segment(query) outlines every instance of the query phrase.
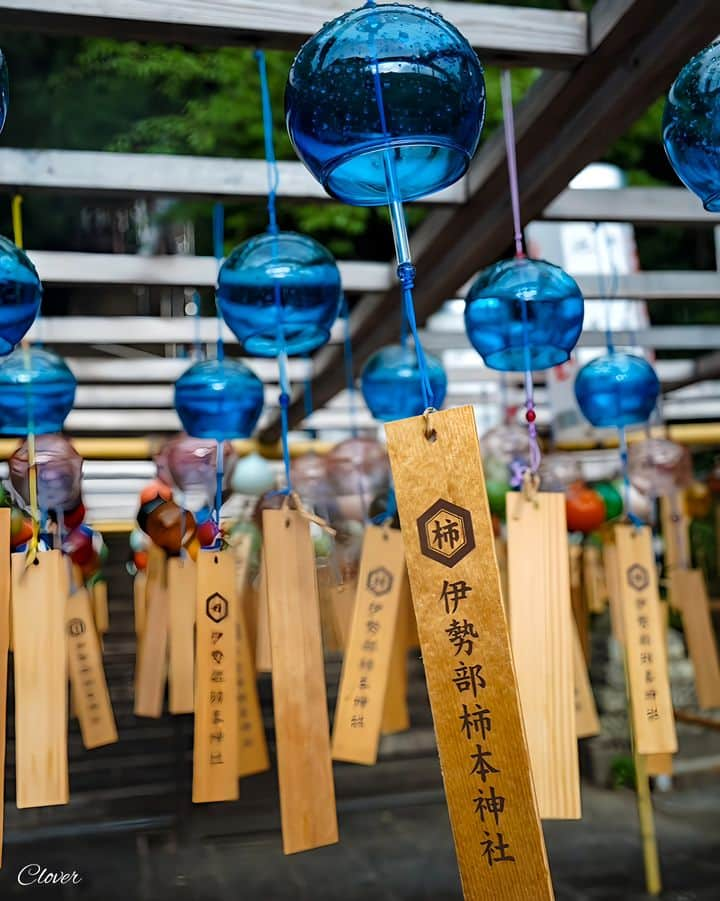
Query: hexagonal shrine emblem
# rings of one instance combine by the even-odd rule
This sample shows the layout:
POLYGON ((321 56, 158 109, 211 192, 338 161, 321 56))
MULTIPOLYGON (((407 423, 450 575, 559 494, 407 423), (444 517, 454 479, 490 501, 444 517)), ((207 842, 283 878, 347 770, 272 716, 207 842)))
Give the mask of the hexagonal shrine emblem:
POLYGON ((637 563, 630 566, 627 571, 627 579, 630 587, 639 592, 648 587, 649 583, 649 574, 645 567, 637 563))
POLYGON ((370 592, 377 596, 381 596, 386 594, 391 590, 393 582, 393 574, 382 565, 369 572, 367 580, 367 587, 370 592))
POLYGON ((417 523, 422 554, 448 567, 453 567, 476 547, 471 516, 469 511, 443 499, 439 499, 418 518, 417 523))
POLYGON ((228 602, 225 597, 218 593, 214 593, 207 598, 206 605, 206 613, 209 618, 216 623, 222 622, 228 616, 228 602))

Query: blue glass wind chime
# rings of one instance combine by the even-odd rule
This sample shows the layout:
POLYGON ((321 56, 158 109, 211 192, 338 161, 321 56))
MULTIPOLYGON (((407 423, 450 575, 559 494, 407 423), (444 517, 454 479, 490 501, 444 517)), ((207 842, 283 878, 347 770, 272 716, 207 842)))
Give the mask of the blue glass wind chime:
POLYGON ((485 113, 485 85, 480 61, 463 36, 434 11, 401 5, 368 3, 326 24, 301 48, 291 67, 285 94, 287 130, 300 159, 331 196, 355 206, 389 206, 401 288, 403 319, 414 339, 414 353, 407 348, 403 332, 402 344, 383 348, 369 359, 362 373, 362 391, 369 408, 376 418, 385 421, 439 408, 444 399, 448 382, 440 361, 425 354, 419 340, 412 295, 416 271, 411 256, 403 203, 440 191, 463 176, 478 145, 485 113))

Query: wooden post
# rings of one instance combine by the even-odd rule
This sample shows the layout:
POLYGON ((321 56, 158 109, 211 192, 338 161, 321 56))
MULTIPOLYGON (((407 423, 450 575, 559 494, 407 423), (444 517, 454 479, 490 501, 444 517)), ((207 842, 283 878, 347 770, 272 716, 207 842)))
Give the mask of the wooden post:
POLYGON ((498 901, 502 899, 551 900, 553 894, 533 786, 503 604, 473 408, 467 406, 391 423, 385 425, 419 634, 450 817, 464 895, 472 901, 498 901))

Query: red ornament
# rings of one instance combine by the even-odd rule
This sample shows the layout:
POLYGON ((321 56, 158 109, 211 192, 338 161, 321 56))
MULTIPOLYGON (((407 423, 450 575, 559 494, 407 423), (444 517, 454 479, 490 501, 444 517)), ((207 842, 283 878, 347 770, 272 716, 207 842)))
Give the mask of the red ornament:
POLYGON ((529 409, 526 413, 526 420, 529 424, 535 422, 536 418, 536 413, 534 409, 529 409))
POLYGON ((82 501, 72 510, 64 513, 64 524, 66 529, 71 530, 77 528, 84 520, 86 513, 86 509, 82 501))
POLYGON ((598 529, 606 519, 606 508, 602 497, 595 491, 591 489, 583 482, 575 482, 568 487, 566 505, 567 525, 570 532, 577 531, 588 534, 598 529))

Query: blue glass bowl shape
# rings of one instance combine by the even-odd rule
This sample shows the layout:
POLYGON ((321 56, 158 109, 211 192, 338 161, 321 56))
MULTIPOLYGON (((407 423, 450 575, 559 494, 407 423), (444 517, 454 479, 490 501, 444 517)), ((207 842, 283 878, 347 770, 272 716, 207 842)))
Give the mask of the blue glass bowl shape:
POLYGON ((248 367, 236 360, 229 359, 219 360, 215 359, 195 363, 175 382, 175 407, 187 435, 197 438, 209 438, 221 441, 237 438, 247 438, 252 434, 262 411, 264 399, 263 383, 248 367))
POLYGON ((584 315, 584 300, 576 281, 562 269, 546 261, 520 257, 498 262, 481 272, 472 285, 467 295, 465 311, 465 328, 470 341, 489 368, 502 371, 519 371, 545 369, 567 361, 581 333, 584 315))
POLYGON ((716 41, 692 58, 682 69, 669 91, 664 110, 662 132, 665 149, 671 165, 682 182, 702 200, 705 209, 714 212, 720 211, 720 41, 716 41))
MULTIPOLYGON (((415 348, 390 345, 379 350, 368 359, 361 374, 361 385, 363 396, 372 415, 378 420, 389 421, 422 414, 426 409, 415 348)), ((438 409, 443 405, 447 391, 447 376, 440 359, 426 353, 427 370, 432 391, 432 406, 438 409)))
POLYGON ((394 3, 355 9, 324 25, 298 52, 289 73, 285 97, 287 130, 300 158, 329 194, 349 204, 371 206, 388 203, 387 168, 393 167, 397 185, 396 199, 411 200, 432 194, 456 182, 465 172, 478 146, 487 103, 481 62, 463 35, 433 10, 394 3), (382 98, 383 124, 377 92, 378 79, 382 98))
POLYGON ((339 271, 333 256, 318 242, 306 236, 290 232, 281 232, 275 235, 268 232, 250 239, 233 250, 220 269, 217 290, 217 304, 224 319, 248 354, 265 357, 276 357, 283 349, 290 355, 309 353, 327 342, 342 301, 342 289, 339 271))
POLYGON ((76 387, 76 379, 64 360, 55 354, 38 348, 17 348, 0 362, 0 434, 5 435, 45 434, 61 431, 66 418, 73 407, 76 387))
POLYGON ((25 253, 7 238, 0 236, 0 357, 8 354, 26 334, 39 312, 42 298, 42 286, 36 269, 25 253))
POLYGON ((648 422, 656 404, 660 389, 659 380, 651 364, 642 357, 619 352, 614 352, 590 361, 577 374, 574 387, 577 400, 583 414, 594 427, 621 427, 648 422))

